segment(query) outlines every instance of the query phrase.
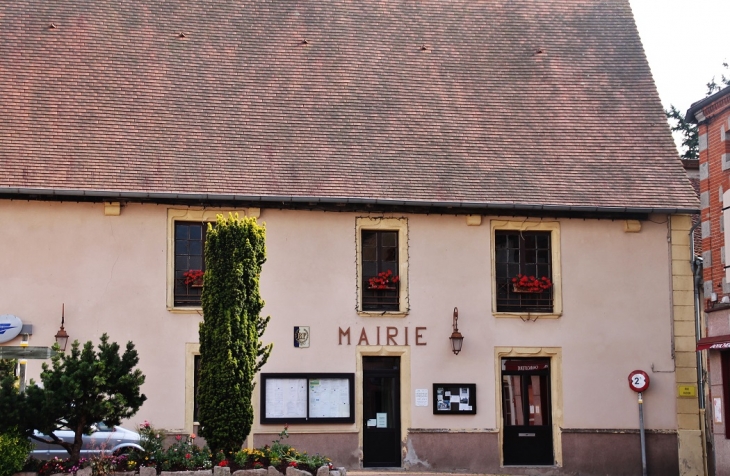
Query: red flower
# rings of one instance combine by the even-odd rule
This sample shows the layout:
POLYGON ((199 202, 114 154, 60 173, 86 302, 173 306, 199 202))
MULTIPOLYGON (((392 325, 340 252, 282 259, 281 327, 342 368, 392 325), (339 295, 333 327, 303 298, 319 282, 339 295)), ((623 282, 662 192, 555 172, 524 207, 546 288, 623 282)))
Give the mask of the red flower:
POLYGON ((379 290, 391 288, 393 287, 393 285, 399 282, 399 276, 394 276, 391 270, 387 270, 378 274, 377 276, 368 279, 368 288, 371 289, 379 289, 379 290))
POLYGON ((523 291, 539 293, 546 291, 551 288, 553 284, 547 276, 544 276, 538 279, 534 276, 529 276, 518 274, 517 276, 511 279, 512 284, 523 291))
POLYGON ((177 441, 181 441, 182 437, 181 435, 177 435, 176 438, 177 441))
POLYGON ((189 285, 202 283, 203 278, 205 273, 201 270, 189 270, 183 273, 184 280, 184 284, 189 285))
POLYGON ((221 467, 225 467, 229 466, 229 465, 227 460, 222 460, 224 461, 219 462, 218 466, 221 467))
POLYGON ((187 453, 185 456, 186 459, 190 459, 192 457, 190 453, 187 453))
POLYGON ((296 461, 291 461, 289 464, 290 467, 294 467, 296 468, 298 466, 296 461))

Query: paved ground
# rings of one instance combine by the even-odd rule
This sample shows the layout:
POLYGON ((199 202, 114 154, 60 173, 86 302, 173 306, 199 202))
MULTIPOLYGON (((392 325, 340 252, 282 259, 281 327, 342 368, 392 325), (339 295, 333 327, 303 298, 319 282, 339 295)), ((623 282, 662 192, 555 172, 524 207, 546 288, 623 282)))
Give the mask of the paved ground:
MULTIPOLYGON (((490 473, 482 473, 478 474, 472 473, 448 473, 426 472, 415 472, 393 471, 374 468, 375 469, 369 470, 347 471, 347 476, 376 476, 380 475, 389 476, 464 476, 502 476, 502 475, 490 473)), ((513 473, 508 476, 518 476, 513 473)))

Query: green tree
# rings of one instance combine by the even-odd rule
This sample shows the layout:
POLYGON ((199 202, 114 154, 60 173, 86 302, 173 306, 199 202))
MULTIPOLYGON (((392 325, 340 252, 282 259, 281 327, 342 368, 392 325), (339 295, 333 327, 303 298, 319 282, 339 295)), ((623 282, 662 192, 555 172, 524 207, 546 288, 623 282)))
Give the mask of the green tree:
MULTIPOLYGON (((699 157, 699 149, 698 130, 697 125, 686 121, 683 113, 677 109, 674 105, 670 105, 670 108, 665 111, 672 133, 679 133, 682 138, 681 145, 684 151, 680 156, 683 159, 697 160, 699 157)), ((708 97, 724 88, 730 85, 730 76, 721 73, 719 85, 714 77, 706 84, 707 88, 706 97, 708 97)), ((728 63, 724 61, 723 66, 725 70, 729 69, 728 63)))
POLYGON ((31 382, 24 394, 19 394, 13 384, 11 377, 6 377, 0 385, 0 433, 15 428, 25 436, 46 443, 59 445, 67 451, 73 463, 79 460, 83 434, 90 434, 95 423, 102 422, 109 426, 119 425, 121 420, 134 416, 147 397, 139 392, 145 378, 140 369, 135 369, 139 359, 132 342, 128 342, 124 353, 120 355, 120 346, 116 343, 109 343, 107 334, 102 334, 97 352, 90 340, 81 349, 79 342, 74 340, 70 354, 55 352, 50 366, 44 363, 40 378, 43 383, 42 387, 31 382), (63 442, 53 432, 65 426, 76 433, 73 443, 63 442), (33 434, 34 429, 46 436, 33 434))
POLYGON ((681 145, 684 151, 680 156, 683 159, 695 160, 699 158, 699 149, 698 130, 697 125, 686 121, 683 113, 677 109, 674 105, 670 105, 669 109, 665 111, 672 133, 680 133, 682 138, 681 145))
MULTIPOLYGON (((718 92, 726 86, 730 86, 730 77, 725 76, 725 74, 721 73, 720 77, 720 81, 719 85, 715 80, 715 77, 712 78, 711 81, 706 84, 707 90, 706 97, 718 92)), ((722 63, 724 70, 730 69, 730 68, 727 62, 722 63)))
POLYGON ((13 359, 0 359, 0 381, 8 376, 15 376, 15 372, 17 365, 17 360, 13 359))
POLYGON ((209 225, 205 245, 205 260, 206 268, 202 295, 203 321, 200 325, 199 334, 201 362, 199 388, 198 392, 200 432, 214 453, 238 451, 249 434, 253 420, 253 409, 251 403, 255 374, 267 362, 273 344, 263 345, 260 339, 271 317, 262 318, 260 313, 264 305, 259 289, 259 277, 266 258, 265 243, 265 227, 257 224, 255 218, 240 218, 231 214, 227 219, 219 214, 215 227, 209 225))

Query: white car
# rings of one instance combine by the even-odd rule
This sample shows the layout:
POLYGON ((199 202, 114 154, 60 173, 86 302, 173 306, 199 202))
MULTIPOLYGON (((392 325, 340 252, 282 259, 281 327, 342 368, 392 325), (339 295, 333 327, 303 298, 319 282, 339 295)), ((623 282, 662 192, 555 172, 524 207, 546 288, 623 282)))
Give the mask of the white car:
MULTIPOLYGON (((85 458, 102 453, 109 454, 122 453, 131 449, 144 450, 139 444, 141 436, 136 432, 118 426, 108 427, 102 423, 97 423, 90 435, 82 435, 83 442, 80 456, 85 458)), ((59 445, 43 443, 31 438, 34 447, 30 456, 36 459, 46 460, 55 458, 64 459, 69 457, 68 452, 59 445)), ((73 431, 65 428, 54 432, 55 435, 64 441, 72 443, 75 435, 73 431)), ((35 432, 39 437, 49 438, 41 433, 35 432)))

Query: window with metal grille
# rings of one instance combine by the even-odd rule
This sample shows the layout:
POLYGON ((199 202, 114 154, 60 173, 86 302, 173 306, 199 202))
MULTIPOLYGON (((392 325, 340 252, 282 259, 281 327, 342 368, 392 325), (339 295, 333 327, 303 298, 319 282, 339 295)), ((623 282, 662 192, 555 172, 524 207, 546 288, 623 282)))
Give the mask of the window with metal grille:
POLYGON ((398 311, 400 307, 399 299, 400 291, 398 244, 398 231, 386 231, 362 230, 361 242, 362 268, 362 310, 367 311, 398 311))
POLYGON ((533 277, 539 280, 545 277, 552 280, 551 232, 538 231, 532 232, 516 230, 495 230, 495 271, 497 303, 497 312, 553 312, 553 288, 539 291, 534 290, 527 290, 514 285, 513 280, 519 275, 533 277))
POLYGON ((174 306, 201 306, 202 282, 186 283, 185 272, 199 270, 204 272, 204 245, 207 223, 191 222, 179 222, 174 223, 175 234, 174 249, 174 306))

